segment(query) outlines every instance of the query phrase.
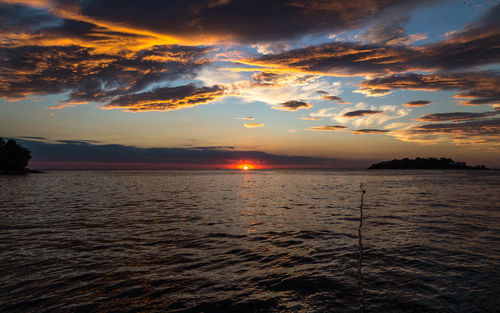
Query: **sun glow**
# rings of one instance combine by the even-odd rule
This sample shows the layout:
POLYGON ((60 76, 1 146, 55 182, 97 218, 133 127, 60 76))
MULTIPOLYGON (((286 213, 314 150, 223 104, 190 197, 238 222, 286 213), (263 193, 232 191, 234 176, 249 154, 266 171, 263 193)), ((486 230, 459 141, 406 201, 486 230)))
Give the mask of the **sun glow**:
POLYGON ((239 169, 243 171, 247 171, 252 170, 257 168, 254 164, 246 163, 239 163, 234 166, 234 168, 239 169))

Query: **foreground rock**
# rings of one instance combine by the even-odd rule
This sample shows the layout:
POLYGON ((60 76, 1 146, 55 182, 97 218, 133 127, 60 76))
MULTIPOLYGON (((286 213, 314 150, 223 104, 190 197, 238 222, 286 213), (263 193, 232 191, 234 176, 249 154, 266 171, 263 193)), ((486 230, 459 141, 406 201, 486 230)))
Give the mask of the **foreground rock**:
POLYGON ((476 169, 487 169, 484 165, 473 167, 469 166, 464 162, 456 162, 449 158, 421 158, 411 159, 405 158, 400 160, 396 159, 389 161, 385 161, 371 165, 368 169, 465 169, 469 170, 476 169))

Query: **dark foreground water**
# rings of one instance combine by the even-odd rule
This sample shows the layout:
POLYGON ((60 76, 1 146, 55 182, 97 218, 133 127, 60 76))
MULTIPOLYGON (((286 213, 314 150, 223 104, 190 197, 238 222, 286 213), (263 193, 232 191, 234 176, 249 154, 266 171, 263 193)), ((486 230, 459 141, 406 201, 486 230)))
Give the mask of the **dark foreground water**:
POLYGON ((173 171, 156 172, 136 171, 56 172, 18 177, 0 176, 0 312, 102 311, 117 312, 356 312, 362 304, 365 312, 498 312, 500 308, 500 171, 305 171, 173 171), (360 253, 358 236, 360 196, 359 182, 365 183, 361 276, 358 271, 360 253))

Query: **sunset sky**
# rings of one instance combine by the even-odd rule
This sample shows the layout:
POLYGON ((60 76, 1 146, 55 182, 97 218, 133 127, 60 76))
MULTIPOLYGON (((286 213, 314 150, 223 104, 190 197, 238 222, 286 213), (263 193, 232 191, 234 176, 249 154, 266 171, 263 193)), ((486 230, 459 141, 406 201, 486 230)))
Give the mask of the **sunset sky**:
POLYGON ((48 168, 234 168, 246 163, 256 168, 305 167, 363 168, 376 161, 407 157, 449 157, 472 164, 500 167, 500 6, 497 1, 360 0, 356 1, 297 0, 118 1, 101 0, 0 0, 0 137, 17 139, 34 152, 31 167, 48 168))

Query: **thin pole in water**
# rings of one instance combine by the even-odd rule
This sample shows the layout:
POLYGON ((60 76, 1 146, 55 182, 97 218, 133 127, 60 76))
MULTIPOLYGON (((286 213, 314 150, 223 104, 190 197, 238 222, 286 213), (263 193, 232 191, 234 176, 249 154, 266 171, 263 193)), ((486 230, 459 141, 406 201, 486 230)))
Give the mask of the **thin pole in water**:
POLYGON ((363 183, 360 183, 361 194, 360 209, 360 213, 359 222, 360 220, 358 231, 358 247, 359 251, 358 266, 358 286, 360 298, 359 299, 359 312, 363 313, 364 307, 364 298, 362 282, 362 270, 361 272, 363 257, 362 232, 363 220, 363 206, 365 191, 363 183))

